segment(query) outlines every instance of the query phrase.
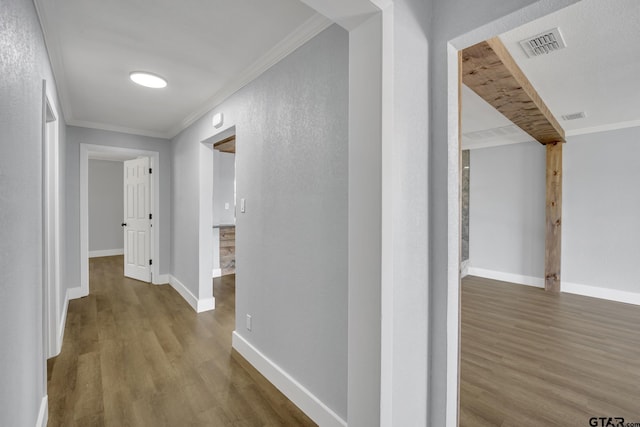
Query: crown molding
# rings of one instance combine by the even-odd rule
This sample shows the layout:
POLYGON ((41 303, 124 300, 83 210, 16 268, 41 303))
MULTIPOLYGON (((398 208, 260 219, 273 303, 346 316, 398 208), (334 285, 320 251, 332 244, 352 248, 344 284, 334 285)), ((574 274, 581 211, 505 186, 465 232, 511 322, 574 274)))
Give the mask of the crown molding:
POLYGON ((108 131, 117 132, 148 137, 166 139, 170 139, 169 135, 166 133, 142 129, 132 128, 95 122, 74 119, 71 118, 66 120, 67 125, 108 131))
POLYGON ((51 30, 52 24, 48 17, 54 16, 55 8, 50 1, 42 0, 34 0, 34 4, 43 34, 44 43, 51 65, 51 69, 56 85, 56 90, 63 116, 66 122, 73 117, 73 112, 67 95, 69 86, 66 77, 64 59, 61 53, 61 44, 56 32, 51 30), (57 74, 55 70, 62 70, 62 74, 57 74))
POLYGON ((610 131, 640 126, 640 120, 634 120, 630 121, 627 121, 615 123, 596 126, 582 128, 569 131, 565 131, 566 136, 575 136, 588 134, 600 132, 610 131))
POLYGON ((221 89, 199 108, 172 127, 165 137, 172 138, 195 122, 220 104, 229 97, 262 74, 274 65, 334 23, 321 14, 317 13, 302 24, 286 37, 221 89))

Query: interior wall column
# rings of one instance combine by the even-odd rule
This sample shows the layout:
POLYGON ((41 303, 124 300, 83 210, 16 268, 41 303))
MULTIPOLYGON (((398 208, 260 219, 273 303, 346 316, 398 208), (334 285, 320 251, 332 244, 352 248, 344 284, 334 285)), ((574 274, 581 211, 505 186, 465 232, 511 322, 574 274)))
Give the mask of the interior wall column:
POLYGON ((546 226, 545 249, 545 290, 554 293, 559 293, 561 289, 561 248, 562 216, 562 142, 555 142, 546 144, 546 226))

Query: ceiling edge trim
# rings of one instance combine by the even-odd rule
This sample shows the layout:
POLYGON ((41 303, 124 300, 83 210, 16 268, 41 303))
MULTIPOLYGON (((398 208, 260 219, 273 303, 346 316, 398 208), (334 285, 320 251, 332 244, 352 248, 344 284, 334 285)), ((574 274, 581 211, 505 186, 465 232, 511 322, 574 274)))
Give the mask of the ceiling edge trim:
POLYGON ((635 127, 640 127, 640 119, 636 120, 615 123, 596 126, 589 127, 580 129, 570 130, 566 131, 566 136, 576 136, 607 131, 611 131, 628 128, 635 127))
POLYGON ((535 139, 528 135, 527 134, 527 138, 520 138, 516 140, 508 140, 510 141, 502 140, 495 140, 497 139, 487 141, 474 143, 470 143, 467 145, 463 139, 461 146, 461 150, 471 150, 487 148, 510 145, 525 143, 530 142, 537 142, 535 139))
POLYGON ((46 17, 54 15, 54 10, 48 9, 47 2, 43 0, 34 0, 34 4, 42 32, 46 51, 49 59, 52 74, 55 81, 56 91, 63 115, 67 123, 73 116, 73 111, 70 103, 67 97, 68 90, 68 86, 66 78, 66 71, 63 58, 61 54, 61 45, 55 31, 49 31, 52 25, 46 17), (61 74, 56 73, 57 70, 61 70, 61 74))
POLYGON ((186 117, 168 131, 165 136, 172 138, 201 118, 220 104, 229 97, 249 83, 308 41, 334 23, 323 15, 317 13, 302 24, 286 37, 246 69, 233 80, 222 88, 202 106, 186 117))
POLYGON ((132 128, 88 121, 72 119, 67 119, 67 125, 100 130, 123 133, 129 134, 170 140, 170 137, 165 133, 148 130, 132 128))

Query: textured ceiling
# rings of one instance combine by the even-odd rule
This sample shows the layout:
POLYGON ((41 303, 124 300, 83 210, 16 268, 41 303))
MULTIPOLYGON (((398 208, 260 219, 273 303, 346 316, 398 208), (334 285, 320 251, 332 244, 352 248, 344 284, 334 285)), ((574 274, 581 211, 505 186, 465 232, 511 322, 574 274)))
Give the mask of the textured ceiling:
POLYGON ((69 124, 115 130, 152 136, 171 137, 274 63, 329 25, 329 21, 298 0, 111 0, 107 1, 87 0, 35 0, 42 24, 65 116, 69 124), (153 90, 135 85, 128 78, 129 72, 138 70, 150 71, 166 78, 170 85, 165 89, 153 90))
MULTIPOLYGON (((501 39, 513 57, 559 122, 568 136, 610 129, 640 125, 640 0, 583 0, 578 3, 501 35, 501 39), (520 46, 519 41, 559 26, 567 44, 566 48, 543 56, 528 58, 520 46), (561 116, 583 111, 586 118, 570 121, 562 120, 561 116)), ((463 149, 520 142, 530 140, 524 132, 513 132, 508 121, 471 91, 463 88, 462 119, 463 149)))

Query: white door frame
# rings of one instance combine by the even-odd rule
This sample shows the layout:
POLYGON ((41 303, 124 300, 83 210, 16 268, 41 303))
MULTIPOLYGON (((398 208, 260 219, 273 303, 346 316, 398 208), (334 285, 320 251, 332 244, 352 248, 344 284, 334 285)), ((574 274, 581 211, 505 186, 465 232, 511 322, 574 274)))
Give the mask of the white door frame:
POLYGON ((236 132, 235 123, 229 123, 208 138, 201 141, 199 148, 199 245, 199 282, 197 299, 198 303, 196 309, 197 313, 215 309, 215 296, 213 292, 212 274, 213 266, 213 256, 215 244, 213 234, 213 184, 214 153, 213 144, 218 141, 236 132))
POLYGON ((59 116, 54 102, 54 98, 44 79, 43 81, 43 140, 43 261, 43 287, 44 293, 43 306, 44 350, 46 358, 54 357, 60 353, 62 341, 63 327, 61 318, 60 295, 60 193, 59 166, 59 116))
POLYGON ((159 201, 160 187, 160 171, 159 152, 128 148, 80 143, 80 257, 81 279, 80 293, 72 296, 77 298, 89 295, 89 249, 88 186, 88 166, 90 157, 110 158, 114 160, 123 160, 143 156, 149 157, 153 171, 151 181, 152 188, 151 195, 151 204, 154 217, 151 235, 151 258, 156 261, 151 267, 153 285, 162 283, 159 273, 159 231, 163 225, 162 221, 159 201))

